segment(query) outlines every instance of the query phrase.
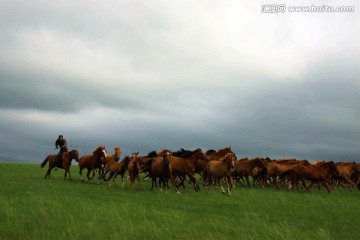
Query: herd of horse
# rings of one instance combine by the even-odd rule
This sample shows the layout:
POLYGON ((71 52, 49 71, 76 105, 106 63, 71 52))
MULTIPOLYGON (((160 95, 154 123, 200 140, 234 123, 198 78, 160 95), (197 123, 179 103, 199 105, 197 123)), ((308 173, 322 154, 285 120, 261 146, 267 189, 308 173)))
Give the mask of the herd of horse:
POLYGON ((141 187, 140 173, 144 173, 147 178, 152 178, 151 190, 157 187, 166 191, 169 187, 169 180, 177 194, 180 194, 179 187, 185 188, 185 184, 189 183, 197 192, 201 187, 195 177, 197 173, 204 186, 207 186, 210 193, 211 186, 220 187, 223 193, 231 194, 231 190, 237 183, 251 187, 251 182, 249 178, 251 177, 253 186, 261 187, 272 186, 276 188, 285 187, 294 192, 295 186, 298 191, 305 190, 309 192, 313 184, 317 184, 319 192, 322 185, 328 192, 338 186, 352 189, 360 189, 360 164, 353 162, 338 162, 319 160, 313 163, 307 160, 287 159, 279 159, 275 160, 260 157, 251 159, 246 158, 238 159, 229 146, 218 150, 209 150, 205 152, 201 149, 191 150, 181 150, 174 152, 168 150, 154 151, 145 156, 139 156, 139 152, 133 152, 131 156, 125 156, 120 162, 121 152, 121 147, 115 147, 113 154, 107 153, 105 146, 97 146, 91 155, 85 155, 80 157, 78 151, 75 149, 63 154, 60 164, 56 162, 56 155, 48 155, 41 164, 41 169, 48 163, 49 167, 44 178, 49 178, 53 168, 60 168, 65 170, 64 178, 67 179, 67 174, 72 179, 70 172, 71 163, 73 159, 78 163, 81 181, 85 181, 81 171, 87 170, 86 176, 88 181, 92 181, 97 171, 99 182, 109 182, 109 187, 119 174, 122 180, 122 186, 124 187, 124 178, 127 172, 133 189, 137 179, 139 190, 141 187), (222 185, 226 185, 226 192, 222 185))

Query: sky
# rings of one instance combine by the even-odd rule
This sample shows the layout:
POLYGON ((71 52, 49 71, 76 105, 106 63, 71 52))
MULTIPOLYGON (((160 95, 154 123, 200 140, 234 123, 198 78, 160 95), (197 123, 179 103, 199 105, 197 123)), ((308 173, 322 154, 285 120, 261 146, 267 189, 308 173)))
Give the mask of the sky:
POLYGON ((35 0, 0 0, 0 161, 41 163, 48 154, 56 154, 55 140, 62 133, 71 149, 76 147, 81 155, 90 154, 99 145, 104 145, 111 154, 115 145, 122 148, 121 158, 134 152, 144 155, 154 150, 168 149, 176 151, 182 148, 193 150, 199 148, 206 150, 230 146, 238 157, 269 157, 273 159, 290 157, 299 159, 335 161, 360 161, 360 2, 356 0, 348 1, 297 0, 283 1, 286 6, 323 6, 354 6, 355 11, 346 13, 302 12, 265 13, 261 10, 272 1, 226 1, 110 0, 106 1, 84 0, 61 1, 35 0))

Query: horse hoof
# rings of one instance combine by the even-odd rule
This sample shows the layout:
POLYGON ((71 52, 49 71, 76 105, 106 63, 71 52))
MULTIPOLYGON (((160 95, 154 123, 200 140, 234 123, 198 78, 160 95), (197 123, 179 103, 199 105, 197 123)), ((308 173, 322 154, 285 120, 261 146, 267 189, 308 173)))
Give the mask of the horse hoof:
POLYGON ((175 192, 179 195, 181 194, 179 191, 175 192))

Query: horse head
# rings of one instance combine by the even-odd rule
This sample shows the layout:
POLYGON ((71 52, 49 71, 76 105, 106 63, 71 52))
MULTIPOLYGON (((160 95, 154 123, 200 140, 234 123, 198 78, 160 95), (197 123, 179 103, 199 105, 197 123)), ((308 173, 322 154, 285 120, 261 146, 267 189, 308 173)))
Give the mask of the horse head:
POLYGON ((137 162, 137 157, 139 153, 140 152, 133 152, 131 158, 132 162, 133 161, 136 165, 138 161, 137 162))
POLYGON ((72 159, 75 159, 76 162, 79 162, 79 154, 77 150, 75 149, 71 151, 70 152, 72 159))
POLYGON ((102 157, 106 159, 107 151, 106 153, 106 148, 103 146, 99 146, 93 151, 93 155, 97 155, 98 154, 102 157))
POLYGON ((163 150, 161 153, 162 156, 164 160, 164 164, 168 165, 170 163, 170 159, 172 155, 171 151, 169 150, 163 150))
POLYGON ((196 160, 203 160, 207 162, 209 162, 209 159, 207 155, 199 148, 200 149, 196 149, 193 154, 196 154, 196 160))
POLYGON ((235 163, 236 157, 234 153, 228 153, 223 157, 219 159, 219 160, 223 162, 226 162, 228 166, 231 170, 232 171, 233 171, 235 167, 235 163))
POLYGON ((115 151, 114 158, 116 159, 114 159, 117 163, 119 161, 121 154, 121 148, 119 147, 114 147, 114 153, 115 151))

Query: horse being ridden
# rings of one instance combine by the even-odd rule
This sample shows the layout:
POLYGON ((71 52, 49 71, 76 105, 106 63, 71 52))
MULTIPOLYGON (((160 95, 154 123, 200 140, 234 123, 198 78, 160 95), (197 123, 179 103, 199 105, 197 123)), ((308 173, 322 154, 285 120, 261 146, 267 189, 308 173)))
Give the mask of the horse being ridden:
POLYGON ((72 159, 75 159, 78 163, 79 159, 79 154, 77 150, 73 150, 69 152, 63 153, 63 159, 60 165, 57 164, 56 159, 57 155, 48 155, 42 163, 41 166, 41 168, 45 167, 45 166, 49 161, 49 167, 45 176, 45 178, 50 177, 51 172, 54 167, 58 167, 65 170, 64 180, 67 176, 67 172, 69 175, 69 179, 72 179, 70 172, 71 163, 72 159))
POLYGON ((85 167, 87 170, 87 177, 90 182, 94 177, 95 175, 95 169, 99 169, 99 174, 100 176, 102 165, 101 157, 106 158, 107 152, 106 154, 106 150, 104 146, 99 146, 94 150, 92 155, 88 155, 82 156, 79 160, 79 173, 81 176, 81 181, 85 181, 84 180, 82 173, 82 171, 85 167), (92 177, 90 177, 90 173, 91 171, 93 172, 92 177))

